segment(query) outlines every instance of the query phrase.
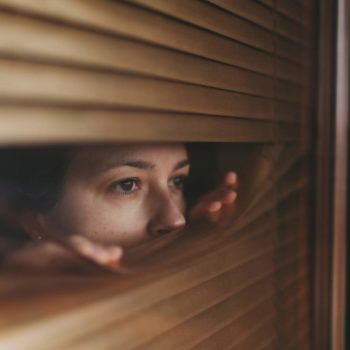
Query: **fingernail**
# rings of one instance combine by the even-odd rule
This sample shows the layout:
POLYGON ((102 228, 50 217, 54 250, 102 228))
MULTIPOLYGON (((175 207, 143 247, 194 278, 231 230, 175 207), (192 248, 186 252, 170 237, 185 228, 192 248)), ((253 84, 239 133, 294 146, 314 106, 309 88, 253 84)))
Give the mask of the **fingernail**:
POLYGON ((97 256, 97 260, 102 264, 109 264, 113 259, 113 257, 108 252, 104 251, 103 252, 99 252, 97 256))
POLYGON ((237 174, 235 172, 231 171, 227 173, 226 178, 225 180, 227 180, 225 181, 231 184, 235 183, 237 180, 237 174))
POLYGON ((92 255, 95 251, 94 247, 90 244, 88 242, 82 241, 80 243, 80 251, 84 254, 90 256, 88 255, 92 255))
POLYGON ((109 251, 111 255, 111 257, 115 260, 119 260, 121 259, 123 255, 123 251, 121 247, 109 247, 109 251))
POLYGON ((222 206, 221 202, 217 201, 213 202, 208 206, 208 211, 211 212, 215 212, 220 210, 222 206))
POLYGON ((233 191, 231 191, 227 193, 222 200, 223 203, 228 204, 232 203, 237 197, 237 193, 233 191))

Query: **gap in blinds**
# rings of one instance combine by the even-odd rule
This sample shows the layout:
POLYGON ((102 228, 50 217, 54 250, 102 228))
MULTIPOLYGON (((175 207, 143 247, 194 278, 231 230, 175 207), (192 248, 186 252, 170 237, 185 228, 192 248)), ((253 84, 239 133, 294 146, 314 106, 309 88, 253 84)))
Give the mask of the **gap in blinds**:
POLYGON ((310 41, 314 28, 312 17, 315 6, 314 1, 272 0, 259 1, 249 0, 131 0, 127 1, 87 0, 0 0, 0 141, 3 148, 26 146, 101 144, 131 141, 214 142, 217 147, 215 172, 220 175, 232 169, 237 171, 240 185, 237 214, 226 228, 204 225, 193 228, 176 240, 131 265, 133 273, 122 276, 17 276, 5 275, 0 282, 0 305, 5 317, 1 320, 0 349, 34 348, 39 349, 228 349, 311 349, 311 288, 312 274, 309 213, 309 193, 310 177, 308 151, 310 129, 312 45, 310 41))

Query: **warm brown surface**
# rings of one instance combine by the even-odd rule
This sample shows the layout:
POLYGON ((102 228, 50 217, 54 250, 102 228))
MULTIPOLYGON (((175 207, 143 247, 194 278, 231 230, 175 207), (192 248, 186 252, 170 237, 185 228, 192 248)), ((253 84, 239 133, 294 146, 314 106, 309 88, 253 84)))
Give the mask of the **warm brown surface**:
POLYGON ((244 210, 244 203, 255 203, 241 213, 232 228, 224 229, 194 228, 167 247, 143 260, 142 264, 128 265, 132 272, 121 277, 105 274, 98 276, 49 276, 25 277, 3 276, 0 303, 3 317, 1 323, 0 345, 7 349, 16 349, 28 344, 35 344, 36 349, 82 348, 86 349, 125 348, 175 349, 197 347, 203 349, 222 348, 224 344, 236 349, 253 349, 254 345, 271 344, 308 343, 310 334, 305 327, 310 327, 310 284, 309 249, 306 243, 308 235, 307 230, 301 228, 303 213, 298 210, 299 199, 306 186, 305 181, 289 181, 289 174, 302 174, 302 163, 288 160, 284 156, 293 150, 290 146, 279 155, 284 161, 274 181, 280 185, 281 191, 276 193, 276 186, 268 187, 273 166, 271 160, 258 156, 254 161, 259 170, 260 176, 242 180, 242 187, 250 186, 251 190, 241 194, 241 205, 244 210), (261 192, 253 202, 251 197, 261 192))
POLYGON ((296 117, 300 111, 300 102, 303 66, 303 52, 299 43, 282 33, 275 35, 272 29, 282 27, 284 22, 293 27, 298 25, 283 15, 276 15, 276 24, 272 8, 252 2, 236 4, 238 15, 252 19, 264 13, 268 14, 265 25, 258 26, 226 9, 195 1, 171 2, 133 1, 143 6, 136 6, 122 2, 96 1, 49 1, 43 7, 41 1, 1 0, 0 27, 0 73, 2 77, 0 118, 5 126, 0 129, 1 143, 49 142, 110 141, 114 139, 124 141, 165 139, 203 141, 274 141, 276 134, 272 134, 270 125, 259 121, 273 121, 276 117, 287 124, 281 123, 284 138, 294 138, 296 117), (154 114, 151 124, 160 125, 158 130, 140 125, 140 119, 148 120, 154 114), (19 121, 24 112, 28 116, 24 124, 19 121), (102 116, 96 125, 94 113, 102 116), (198 122, 201 127, 197 132, 193 125, 198 122), (227 135, 229 129, 235 130, 233 134, 227 135), (250 6, 254 11, 246 14, 250 6), (192 129, 193 134, 183 132, 192 129))
POLYGON ((346 322, 346 312, 348 301, 346 299, 348 279, 349 273, 347 270, 347 245, 343 243, 348 242, 348 220, 347 215, 348 211, 348 173, 349 145, 348 141, 349 127, 349 84, 350 72, 349 68, 350 50, 349 44, 350 38, 350 2, 346 0, 339 1, 338 10, 338 20, 337 61, 337 86, 335 135, 335 155, 334 182, 334 219, 333 221, 334 249, 332 279, 332 313, 333 320, 332 327, 332 345, 334 349, 347 349, 345 343, 347 327, 346 322))
POLYGON ((191 229, 172 244, 130 268, 132 272, 118 277, 107 272, 88 276, 16 276, 4 274, 0 282, 0 349, 227 349, 311 349, 311 282, 313 277, 309 203, 310 165, 308 155, 311 102, 311 25, 312 3, 285 0, 269 1, 184 0, 178 1, 0 0, 0 136, 2 145, 129 141, 228 141, 233 143, 220 146, 219 169, 222 173, 231 169, 237 170, 240 183, 237 217, 228 228, 209 229, 208 225, 191 229), (235 149, 234 141, 248 143, 235 149))

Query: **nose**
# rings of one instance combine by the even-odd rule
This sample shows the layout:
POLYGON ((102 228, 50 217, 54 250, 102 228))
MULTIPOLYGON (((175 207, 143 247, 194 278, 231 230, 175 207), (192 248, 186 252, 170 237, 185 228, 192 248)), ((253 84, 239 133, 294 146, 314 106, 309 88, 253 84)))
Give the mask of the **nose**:
POLYGON ((156 203, 154 213, 149 223, 148 227, 148 231, 151 236, 156 237, 166 234, 181 230, 185 226, 186 222, 182 208, 168 195, 163 195, 156 199, 156 203))

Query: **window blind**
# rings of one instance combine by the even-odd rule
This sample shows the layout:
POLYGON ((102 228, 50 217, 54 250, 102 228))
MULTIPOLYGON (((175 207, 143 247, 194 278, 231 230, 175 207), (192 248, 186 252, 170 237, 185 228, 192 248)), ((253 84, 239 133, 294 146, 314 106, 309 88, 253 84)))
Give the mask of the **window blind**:
MULTIPOLYGON (((39 1, 4 1, 0 2, 1 10, 1 69, 2 83, 0 92, 3 103, 1 110, 2 120, 6 121, 13 114, 21 115, 25 111, 33 115, 38 112, 38 107, 46 108, 41 114, 45 113, 47 120, 52 120, 52 128, 47 121, 47 131, 53 129, 57 135, 67 139, 66 130, 70 127, 71 133, 70 141, 74 141, 74 129, 78 137, 82 130, 82 121, 89 118, 88 114, 93 108, 98 113, 108 109, 115 113, 113 130, 116 138, 124 135, 118 131, 120 110, 137 110, 137 114, 156 111, 169 120, 177 114, 183 114, 190 128, 191 120, 212 119, 217 116, 235 118, 234 129, 250 129, 251 120, 255 121, 256 129, 266 130, 265 137, 253 132, 244 138, 248 141, 272 141, 269 121, 277 119, 286 123, 295 122, 300 105, 301 61, 302 49, 292 41, 274 32, 274 10, 258 3, 235 5, 241 9, 237 14, 227 10, 224 6, 198 1, 169 2, 143 1, 125 2, 119 1, 52 1, 44 4, 39 1), (243 17, 250 5, 260 17, 260 11, 268 13, 268 26, 254 24, 251 12, 248 18, 243 17), (56 118, 61 113, 75 115, 75 118, 56 118), (283 55, 278 54, 279 47, 283 55)), ((100 121, 101 139, 106 130, 110 134, 111 124, 100 121)), ((41 133, 32 121, 30 129, 26 128, 28 136, 41 133)), ((221 140, 220 132, 214 135, 209 121, 208 130, 212 139, 221 140)), ((97 135, 86 127, 84 134, 87 138, 96 139, 97 135)), ((209 140, 204 132, 195 135, 193 140, 209 140)), ((10 131, 7 127, 3 132, 6 142, 10 142, 10 131)), ((142 137, 154 139, 157 134, 149 134, 142 137)), ((230 141, 243 141, 233 136, 230 141)), ((124 120, 132 120, 126 112, 124 120)), ((14 136, 18 125, 13 123, 14 127, 14 136)), ((21 140, 27 136, 22 133, 21 140)))
POLYGON ((310 246, 308 141, 311 104, 312 44, 314 2, 287 0, 246 1, 210 0, 133 0, 127 1, 97 0, 0 0, 0 138, 2 146, 139 141, 213 141, 230 143, 221 145, 219 163, 222 171, 235 168, 235 143, 253 144, 257 147, 240 164, 239 214, 228 228, 199 227, 144 259, 141 265, 131 265, 136 272, 118 279, 107 276, 73 277, 65 276, 3 276, 0 289, 0 305, 5 317, 0 320, 0 348, 28 348, 28 344, 35 344, 35 349, 241 349, 311 349, 311 310, 312 250, 310 246))

